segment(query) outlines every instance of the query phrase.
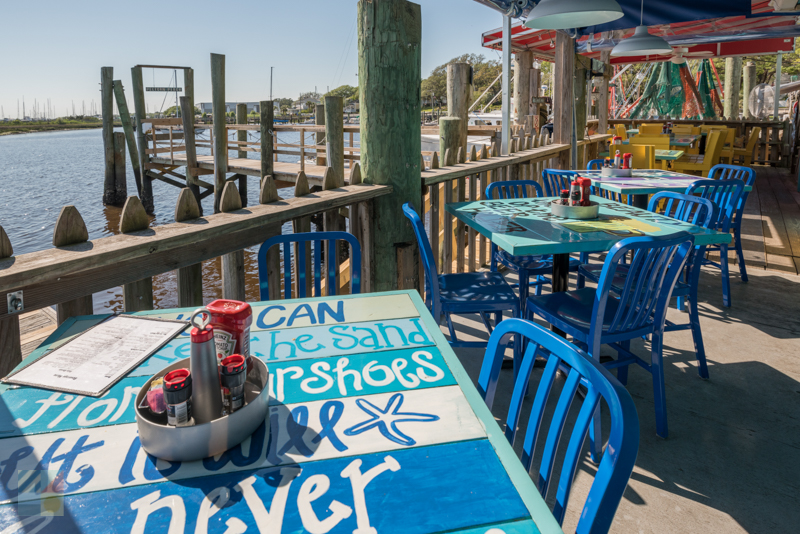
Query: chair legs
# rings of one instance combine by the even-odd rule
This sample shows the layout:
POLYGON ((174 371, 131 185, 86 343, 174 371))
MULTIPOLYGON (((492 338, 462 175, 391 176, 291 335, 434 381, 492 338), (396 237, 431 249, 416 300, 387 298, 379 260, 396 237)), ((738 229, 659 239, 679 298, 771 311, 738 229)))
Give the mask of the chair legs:
MULTIPOLYGON (((619 381, 622 385, 627 385, 628 371, 628 365, 617 367, 617 377, 619 381)), ((625 350, 630 352, 630 340, 619 342, 620 346, 625 350)))
POLYGON ((748 276, 746 271, 745 260, 744 260, 741 242, 740 229, 736 228, 734 236, 735 242, 735 248, 738 260, 741 278, 742 282, 748 282, 748 276))
POLYGON ((708 368, 704 348, 704 344, 700 324, 697 303, 697 296, 693 295, 689 300, 689 314, 690 322, 698 365, 698 373, 701 378, 705 380, 709 380, 708 368))
POLYGON ((650 370, 652 375, 653 382, 654 398, 656 421, 656 432, 658 436, 666 439, 668 435, 666 407, 666 398, 664 374, 663 363, 663 334, 659 332, 652 335, 651 349, 652 353, 650 370))
POLYGON ((724 306, 731 307, 730 284, 728 258, 728 245, 720 245, 720 265, 722 273, 722 279, 723 301, 724 306))

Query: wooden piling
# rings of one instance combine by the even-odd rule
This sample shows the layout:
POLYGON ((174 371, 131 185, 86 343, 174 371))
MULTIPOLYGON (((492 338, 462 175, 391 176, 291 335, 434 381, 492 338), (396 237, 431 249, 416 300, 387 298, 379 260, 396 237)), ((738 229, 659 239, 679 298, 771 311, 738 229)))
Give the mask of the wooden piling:
POLYGON ((226 185, 226 178, 228 166, 228 142, 225 111, 225 56, 221 54, 210 54, 212 89, 212 107, 214 146, 214 213, 220 212, 220 200, 226 185))
MULTIPOLYGON (((53 242, 53 247, 61 247, 73 245, 88 241, 88 231, 82 218, 75 206, 65 206, 61 210, 54 229, 53 242)), ((60 326, 67 318, 80 315, 91 315, 93 311, 92 295, 90 294, 75 299, 57 304, 57 321, 60 326)))
MULTIPOLYGON (((222 256, 222 276, 223 298, 228 299, 242 301, 246 301, 245 290, 245 279, 244 250, 238 250, 222 256)), ((230 212, 242 209, 241 199, 234 183, 231 181, 226 183, 220 201, 220 212, 230 212)))
POLYGON ((610 50, 601 50, 600 60, 606 65, 603 78, 602 78, 599 89, 597 109, 598 123, 598 134, 605 134, 608 129, 609 105, 609 86, 612 70, 610 62, 610 50))
POLYGON ((113 205, 118 206, 124 204, 124 199, 127 195, 126 162, 125 152, 126 146, 125 134, 122 132, 113 132, 114 156, 114 173, 115 175, 114 190, 115 195, 113 205))
POLYGON ((105 172, 103 202, 107 205, 118 205, 116 186, 116 180, 114 156, 115 158, 113 131, 113 67, 101 67, 101 101, 102 123, 102 133, 104 150, 105 172))
POLYGON ((517 124, 524 124, 524 118, 529 114, 529 107, 531 99, 531 78, 530 73, 533 61, 533 53, 530 51, 520 51, 514 53, 514 69, 513 101, 516 112, 512 116, 517 124))
MULTIPOLYGON (((555 143, 566 144, 571 144, 571 140, 573 124, 573 106, 575 105, 573 96, 574 73, 575 63, 574 40, 565 34, 556 32, 556 46, 554 67, 555 87, 560 88, 553 94, 553 138, 555 143)), ((571 151, 562 151, 557 158, 557 168, 564 169, 571 169, 571 151)))
POLYGON ((186 169, 185 174, 188 191, 193 195, 200 217, 203 213, 200 194, 200 189, 196 174, 197 164, 194 123, 193 107, 189 98, 185 96, 180 98, 181 115, 184 134, 184 144, 186 156, 186 169))
MULTIPOLYGON (((315 109, 315 125, 320 126, 326 125, 325 104, 316 104, 315 109)), ((315 144, 318 146, 323 144, 325 137, 325 132, 318 131, 315 135, 315 144)), ((326 155, 320 155, 319 149, 317 149, 316 165, 321 166, 326 165, 326 155)))
POLYGON ((756 74, 756 66, 753 62, 749 61, 743 68, 743 80, 742 99, 743 115, 744 119, 752 119, 753 115, 752 111, 749 107, 749 97, 755 85, 757 79, 756 74))
MULTIPOLYGON (((420 208, 420 180, 419 155, 421 151, 420 96, 421 72, 421 13, 419 5, 403 0, 359 0, 357 8, 358 28, 359 83, 361 111, 361 158, 362 174, 366 183, 392 185, 393 193, 376 199, 374 206, 374 232, 373 291, 399 289, 399 265, 415 264, 418 259, 415 236, 409 223, 403 220, 402 205, 408 201, 419 214, 420 208), (411 262, 400 257, 411 255, 411 262)), ((419 269, 415 265, 406 270, 415 279, 419 269)))
POLYGON ((467 63, 452 63, 447 65, 447 96, 448 116, 462 119, 458 126, 456 147, 465 147, 467 143, 468 118, 468 109, 471 98, 472 66, 467 63))
POLYGON ((327 166, 333 170, 335 179, 336 187, 343 187, 345 183, 344 176, 344 144, 343 121, 343 101, 342 97, 334 96, 326 96, 324 105, 325 117, 326 154, 327 166))
MULTIPOLYGON (((247 207, 247 175, 243 174, 240 174, 238 189, 241 201, 242 207, 247 207)), ((236 107, 236 118, 237 124, 243 125, 247 124, 247 103, 238 103, 236 107)), ((248 130, 237 130, 237 141, 242 142, 247 142, 248 138, 248 130)), ((239 145, 237 157, 246 160, 248 152, 244 150, 243 151, 244 145, 239 145)))
POLYGON ((139 192, 140 199, 147 213, 154 214, 154 204, 152 190, 152 179, 144 172, 146 168, 145 164, 148 159, 146 155, 147 143, 143 125, 146 124, 146 110, 142 70, 142 66, 136 66, 131 69, 133 95, 137 144, 139 160, 141 172, 141 189, 139 192))
POLYGON ((457 117, 442 117, 439 122, 439 143, 441 153, 445 155, 444 159, 441 163, 444 168, 456 164, 456 157, 460 144, 461 131, 463 120, 457 117))
MULTIPOLYGON (((263 184, 263 180, 268 176, 270 177, 274 176, 274 168, 273 155, 274 149, 273 144, 274 124, 274 106, 273 101, 260 101, 260 145, 261 177, 260 184, 263 184)), ((259 202, 265 203, 263 200, 259 202)))
MULTIPOLYGON (((202 289, 202 264, 200 262, 177 270, 178 300, 179 307, 202 306, 203 302, 202 289)), ((174 218, 177 223, 196 219, 201 216, 200 206, 193 191, 188 187, 181 190, 176 204, 174 218)), ((184 98, 181 103, 183 108, 184 98)))
MULTIPOLYGON (((139 154, 136 143, 136 139, 133 126, 122 83, 119 79, 113 82, 114 90, 114 94, 118 109, 133 172, 138 195, 141 197, 142 193, 142 176, 140 164, 139 154)), ((127 188, 123 193, 123 197, 127 197, 127 188)), ((125 198, 122 198, 123 203, 125 198)))

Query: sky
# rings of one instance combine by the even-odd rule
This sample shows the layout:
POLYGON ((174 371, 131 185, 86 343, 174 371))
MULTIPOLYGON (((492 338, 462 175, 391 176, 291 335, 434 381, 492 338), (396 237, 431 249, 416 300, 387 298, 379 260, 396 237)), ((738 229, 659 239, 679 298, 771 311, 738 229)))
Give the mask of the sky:
MULTIPOLYGON (((92 99, 99 109, 100 67, 114 67, 114 78, 122 81, 132 110, 130 67, 139 64, 155 64, 193 67, 195 80, 195 102, 210 102, 210 52, 226 55, 226 101, 256 101, 269 99, 270 67, 274 67, 273 98, 297 98, 300 93, 316 90, 322 93, 344 84, 357 86, 356 0, 229 0, 216 2, 203 0, 137 0, 133 2, 99 1, 28 0, 0 2, 0 32, 3 36, 0 52, 0 103, 4 117, 17 118, 18 99, 21 113, 23 96, 28 116, 35 99, 45 106, 48 98, 56 116, 71 114, 73 101, 78 114, 84 104, 88 114, 92 99)), ((471 0, 417 0, 422 12, 422 77, 427 77, 434 68, 464 53, 478 53, 494 59, 497 53, 480 47, 481 33, 500 27, 503 15, 471 0)), ((144 86, 170 86, 173 71, 144 69, 144 86)), ((147 93, 149 112, 165 109, 174 103, 174 93, 147 93)), ((182 88, 182 73, 177 76, 182 88)))

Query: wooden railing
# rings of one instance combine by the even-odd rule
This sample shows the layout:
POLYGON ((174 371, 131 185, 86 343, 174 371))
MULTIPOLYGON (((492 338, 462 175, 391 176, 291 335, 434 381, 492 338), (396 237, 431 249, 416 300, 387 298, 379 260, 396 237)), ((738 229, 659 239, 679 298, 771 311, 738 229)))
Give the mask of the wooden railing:
POLYGON ((705 125, 718 125, 736 129, 736 137, 745 145, 753 128, 758 127, 762 129, 754 151, 753 163, 784 167, 790 167, 791 159, 797 147, 797 132, 792 132, 791 121, 743 120, 678 120, 650 119, 646 120, 636 119, 608 119, 609 125, 623 124, 630 128, 635 128, 641 123, 654 124, 662 124, 666 122, 696 126, 705 125))
MULTIPOLYGON (((541 175, 545 168, 569 169, 571 146, 566 144, 553 144, 545 133, 537 137, 516 138, 512 140, 510 155, 501 157, 497 155, 497 145, 485 146, 480 153, 474 146, 469 152, 459 149, 457 154, 432 152, 422 176, 423 191, 422 195, 423 217, 440 273, 474 272, 483 268, 489 259, 489 244, 486 238, 477 234, 446 212, 445 204, 484 199, 486 187, 493 182, 512 180, 534 180, 543 185, 541 175), (450 165, 440 165, 441 161, 450 165)), ((585 162, 595 159, 612 135, 596 135, 578 142, 579 165, 585 169, 585 162)))
MULTIPOLYGON (((20 361, 19 313, 56 305, 59 324, 68 317, 93 313, 91 294, 123 285, 124 311, 138 311, 153 308, 152 276, 177 270, 179 306, 203 305, 201 261, 222 256, 222 297, 244 300, 244 249, 257 245, 280 233, 283 223, 294 222, 295 231, 310 231, 310 217, 322 214, 336 217, 353 216, 349 226, 362 245, 362 291, 369 291, 372 283, 372 233, 371 204, 373 199, 391 192, 391 187, 357 183, 345 187, 310 193, 307 182, 301 172, 294 199, 280 200, 270 176, 261 183, 260 204, 243 210, 239 195, 233 183, 227 183, 221 199, 221 213, 201 218, 195 197, 188 188, 182 189, 175 211, 175 223, 149 228, 149 219, 137 197, 129 197, 124 207, 119 228, 120 234, 89 241, 86 227, 78 211, 72 206, 63 207, 55 228, 52 249, 16 256, 4 231, 0 228, 0 377, 4 375, 20 361), (13 304, 20 304, 21 309, 13 309, 13 304)), ((282 282, 280 251, 274 246, 267 257, 270 297, 279 299, 282 282)), ((339 261, 339 254, 326 254, 326 261, 339 261)))

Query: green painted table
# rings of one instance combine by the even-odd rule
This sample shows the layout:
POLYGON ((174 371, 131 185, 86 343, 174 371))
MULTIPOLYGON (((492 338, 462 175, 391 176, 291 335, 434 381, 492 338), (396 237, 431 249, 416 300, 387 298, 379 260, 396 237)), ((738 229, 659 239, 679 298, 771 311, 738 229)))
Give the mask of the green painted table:
POLYGON ((551 215, 550 204, 556 197, 494 200, 446 204, 448 212, 490 240, 500 248, 515 256, 553 254, 553 291, 567 290, 569 253, 607 251, 625 237, 642 236, 664 236, 680 231, 686 231, 694 235, 696 245, 726 244, 732 240, 730 234, 707 229, 689 224, 661 215, 592 195, 591 200, 601 203, 599 219, 580 221, 551 215))

